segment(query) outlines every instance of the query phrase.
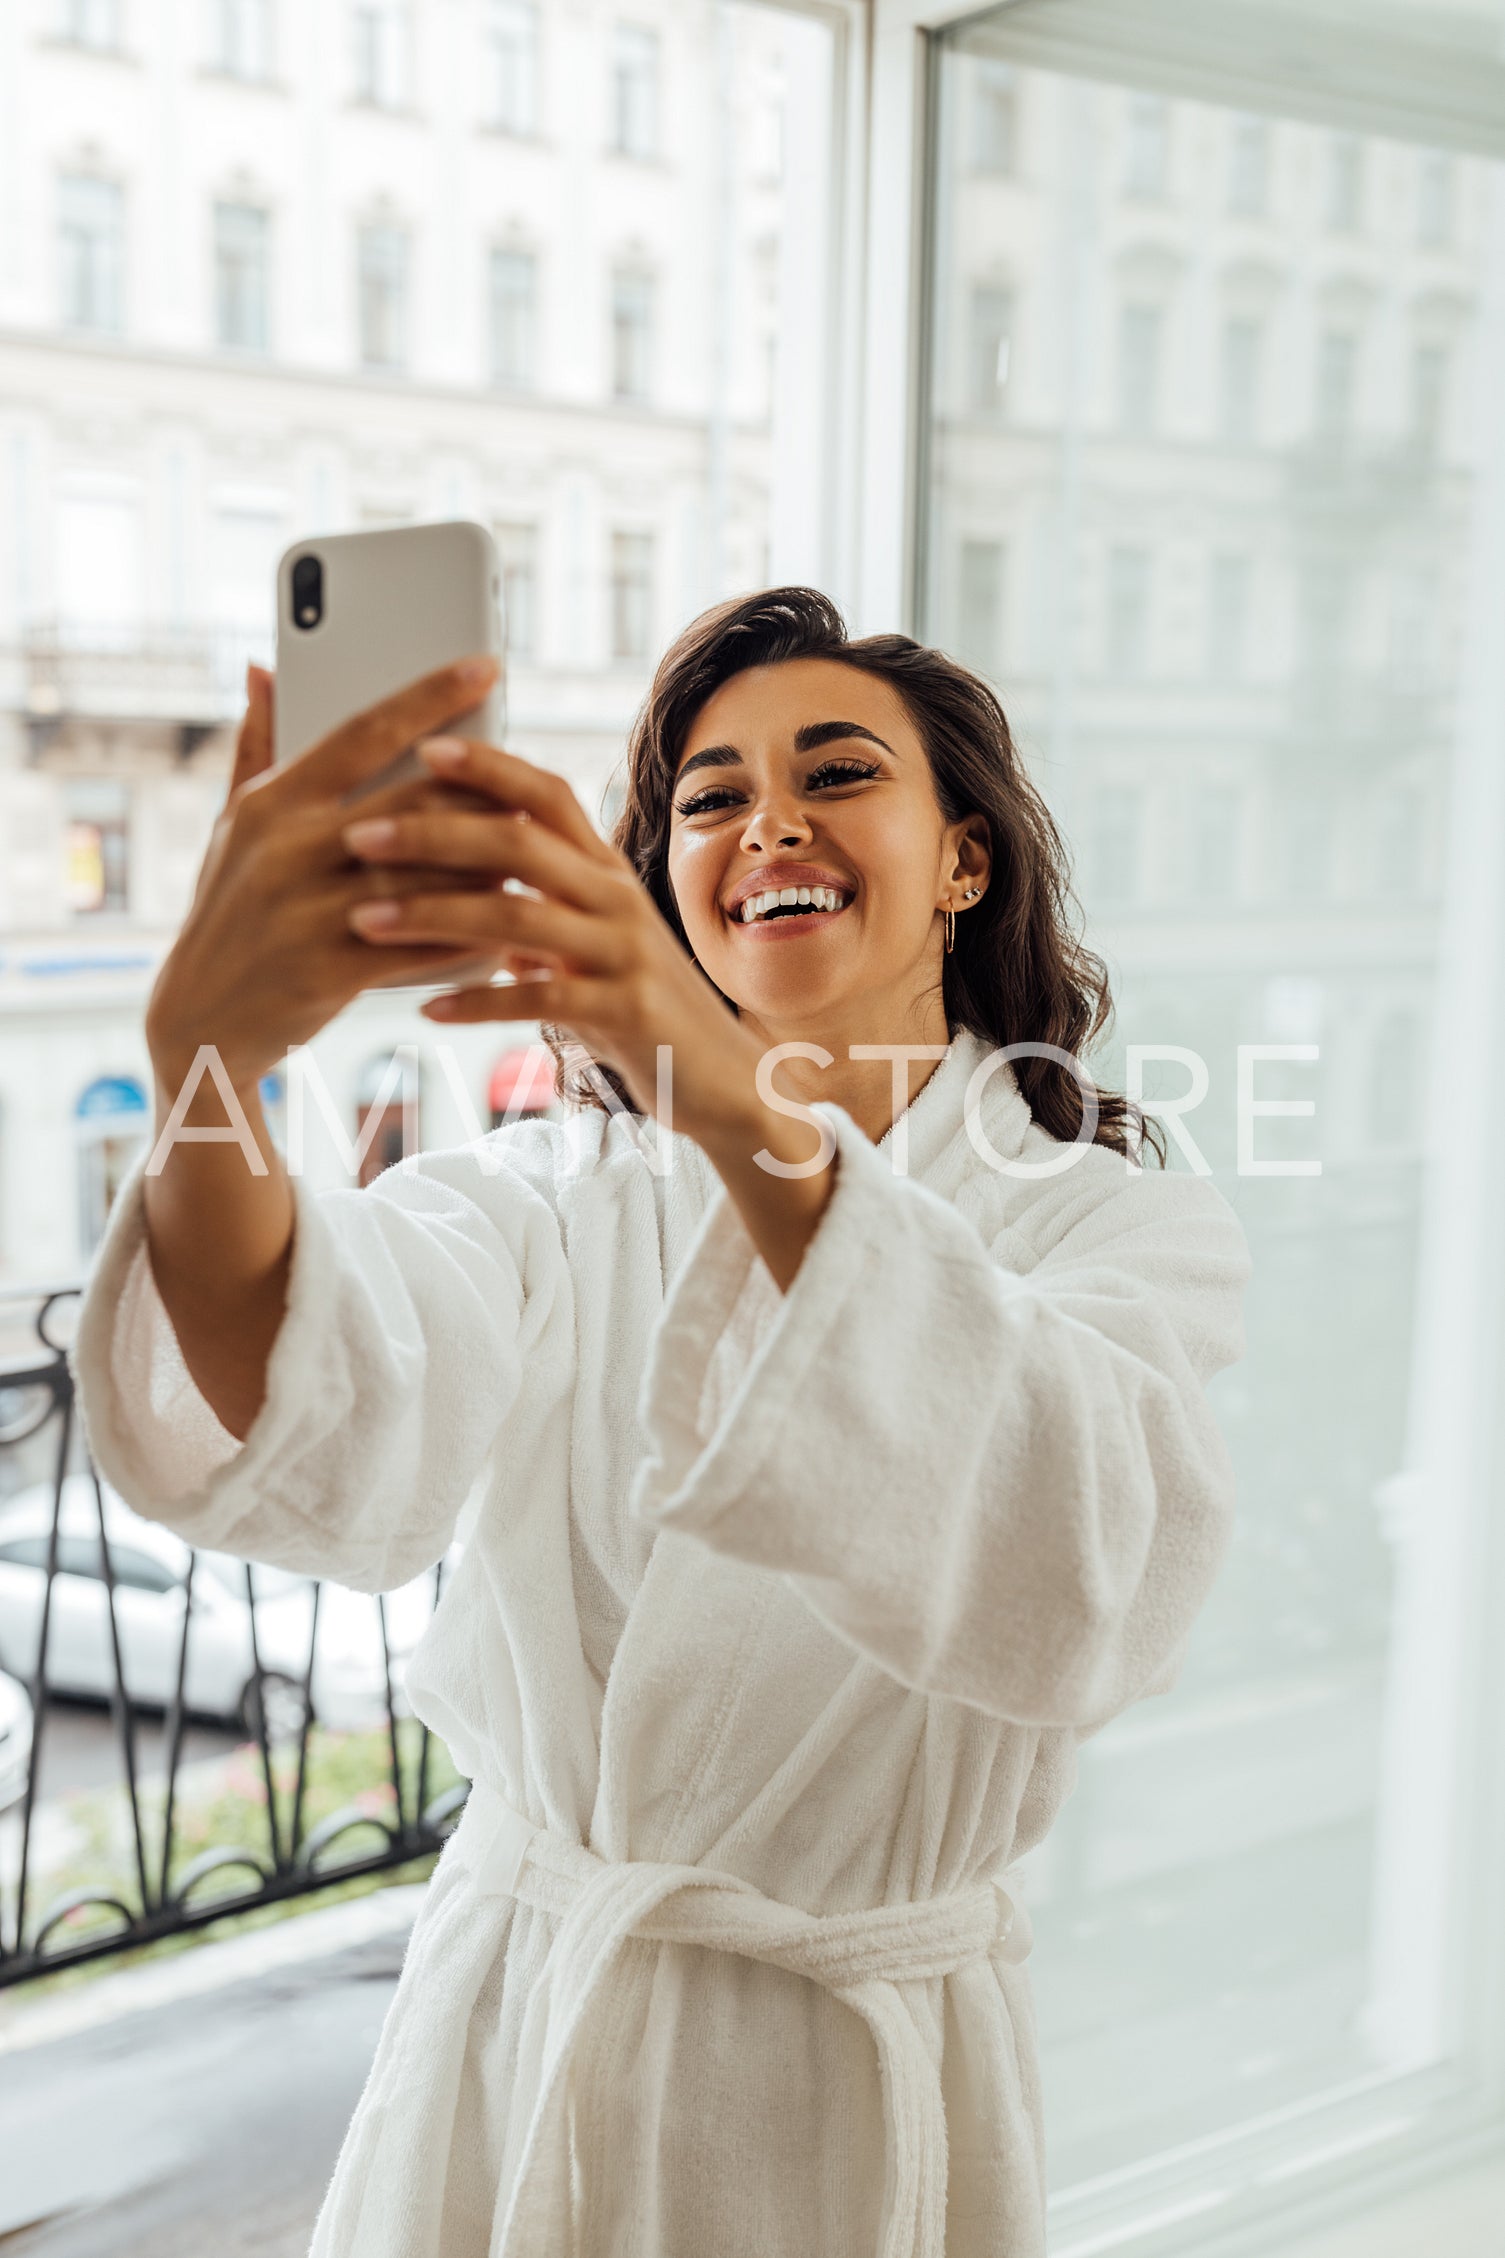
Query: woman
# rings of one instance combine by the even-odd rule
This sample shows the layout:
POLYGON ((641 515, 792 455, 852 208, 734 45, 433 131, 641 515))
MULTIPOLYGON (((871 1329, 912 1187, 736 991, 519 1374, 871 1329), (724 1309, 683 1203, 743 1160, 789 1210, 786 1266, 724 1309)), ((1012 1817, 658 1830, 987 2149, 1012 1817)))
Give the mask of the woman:
POLYGON ((229 806, 147 1016, 163 1122, 202 1045, 218 1046, 228 1096, 201 1081, 185 1123, 249 1142, 181 1142, 122 1192, 82 1316, 77 1357, 94 1449, 125 1497, 196 1541, 380 1591, 438 1559, 478 1478, 479 1516, 407 1684, 474 1788, 416 1924, 397 1997, 314 2237, 324 2258, 811 2258, 1033 2258, 1044 2249, 1044 2165, 1025 1912, 1001 1877, 1046 1831, 1074 1781, 1076 1745, 1136 1698, 1169 1687, 1229 1536, 1232 1479, 1203 1385, 1239 1354, 1246 1247, 1229 1207, 1204 1180, 1141 1171, 1136 1121, 1077 1063, 1108 1009, 1102 968, 1069 935, 1060 844, 984 685, 900 635, 851 641, 823 596, 790 588, 727 604, 694 624, 666 657, 631 739, 626 807, 609 845, 556 778, 496 749, 441 737, 423 747, 431 785, 387 790, 353 817, 340 794, 477 696, 477 673, 432 678, 267 776, 268 683, 257 682, 229 806), (519 982, 436 996, 430 1019, 553 1021, 575 1109, 315 1199, 286 1176, 255 1104, 258 1077, 383 968, 438 978, 481 948, 507 955, 519 982))

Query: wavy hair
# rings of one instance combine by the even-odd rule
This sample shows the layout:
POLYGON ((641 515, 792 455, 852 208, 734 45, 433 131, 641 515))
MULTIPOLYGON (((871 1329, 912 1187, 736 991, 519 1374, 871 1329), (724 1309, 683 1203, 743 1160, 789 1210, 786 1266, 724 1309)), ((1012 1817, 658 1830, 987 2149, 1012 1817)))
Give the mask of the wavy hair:
MULTIPOLYGON (((705 701, 730 678, 749 668, 809 658, 830 659, 883 681, 900 697, 927 754, 943 819, 982 816, 993 848, 992 877, 978 905, 956 920, 955 948, 943 957, 942 996, 949 1028, 968 1030, 995 1047, 1027 1042, 1049 1045, 1080 1062, 1112 1022, 1112 1002, 1106 966, 1082 941, 1065 845, 1048 809, 1019 759, 1003 709, 988 685, 942 652, 895 632, 852 639, 833 601, 814 589, 791 585, 733 599, 704 612, 685 629, 662 658, 627 743, 625 801, 611 833, 688 954, 689 946, 667 876, 674 782, 688 732, 705 701)), ((1012 1064, 1035 1121, 1061 1141, 1074 1142, 1083 1124, 1086 1075, 1050 1058, 1021 1057, 1012 1064)), ((558 1095, 574 1105, 632 1108, 620 1079, 559 1026, 544 1026, 544 1036, 556 1058, 558 1095)), ((1093 1141, 1139 1160, 1148 1145, 1165 1165, 1164 1133, 1131 1100, 1093 1083, 1098 1115, 1093 1141)))

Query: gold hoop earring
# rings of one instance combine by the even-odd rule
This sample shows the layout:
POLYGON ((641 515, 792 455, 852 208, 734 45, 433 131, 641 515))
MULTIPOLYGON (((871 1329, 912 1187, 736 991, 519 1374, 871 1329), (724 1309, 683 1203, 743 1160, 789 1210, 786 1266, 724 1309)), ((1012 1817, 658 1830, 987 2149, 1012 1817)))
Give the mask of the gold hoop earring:
POLYGON ((948 907, 944 914, 944 948, 946 953, 950 953, 954 950, 955 938, 955 912, 948 907))

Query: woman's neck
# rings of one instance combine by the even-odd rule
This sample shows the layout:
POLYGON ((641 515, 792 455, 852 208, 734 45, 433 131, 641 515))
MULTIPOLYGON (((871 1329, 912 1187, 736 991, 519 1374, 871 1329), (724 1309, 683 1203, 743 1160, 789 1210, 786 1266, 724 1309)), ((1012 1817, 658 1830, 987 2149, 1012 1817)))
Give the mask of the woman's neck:
POLYGON ((885 1027, 883 1014, 876 1029, 870 1014, 842 1014, 839 1020, 773 1026, 742 1013, 742 1021, 765 1050, 791 1042, 812 1045, 831 1054, 829 1067, 796 1055, 780 1061, 775 1072, 777 1091, 806 1104, 820 1100, 840 1105, 873 1142, 878 1142, 929 1080, 951 1038, 939 993, 885 1027), (898 1060, 890 1056, 852 1058, 852 1049, 915 1050, 932 1054, 898 1060))

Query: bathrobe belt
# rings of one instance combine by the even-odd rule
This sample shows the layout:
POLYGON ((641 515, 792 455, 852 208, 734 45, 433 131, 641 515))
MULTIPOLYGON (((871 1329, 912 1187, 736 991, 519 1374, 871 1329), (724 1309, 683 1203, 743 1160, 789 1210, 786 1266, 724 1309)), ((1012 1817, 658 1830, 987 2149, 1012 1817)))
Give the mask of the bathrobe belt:
POLYGON ((479 1780, 472 1787, 454 1849, 479 1892, 512 1897, 559 1920, 550 1950, 547 2020, 540 2079, 496 2258, 531 2258, 558 2243, 551 2157, 557 2160, 566 2119, 568 2067, 591 2005, 627 1937, 721 1949, 778 1966, 820 1983, 868 2021, 879 2055, 889 2148, 886 2213, 879 2258, 943 2258, 946 2204, 946 2125, 940 2070, 901 1986, 948 1976, 977 1958, 1022 1962, 1033 1941, 1028 1912, 996 1882, 983 1880, 934 1898, 821 1916, 781 1904, 732 1874, 690 1865, 603 1859, 584 1847, 534 1826, 479 1780))

